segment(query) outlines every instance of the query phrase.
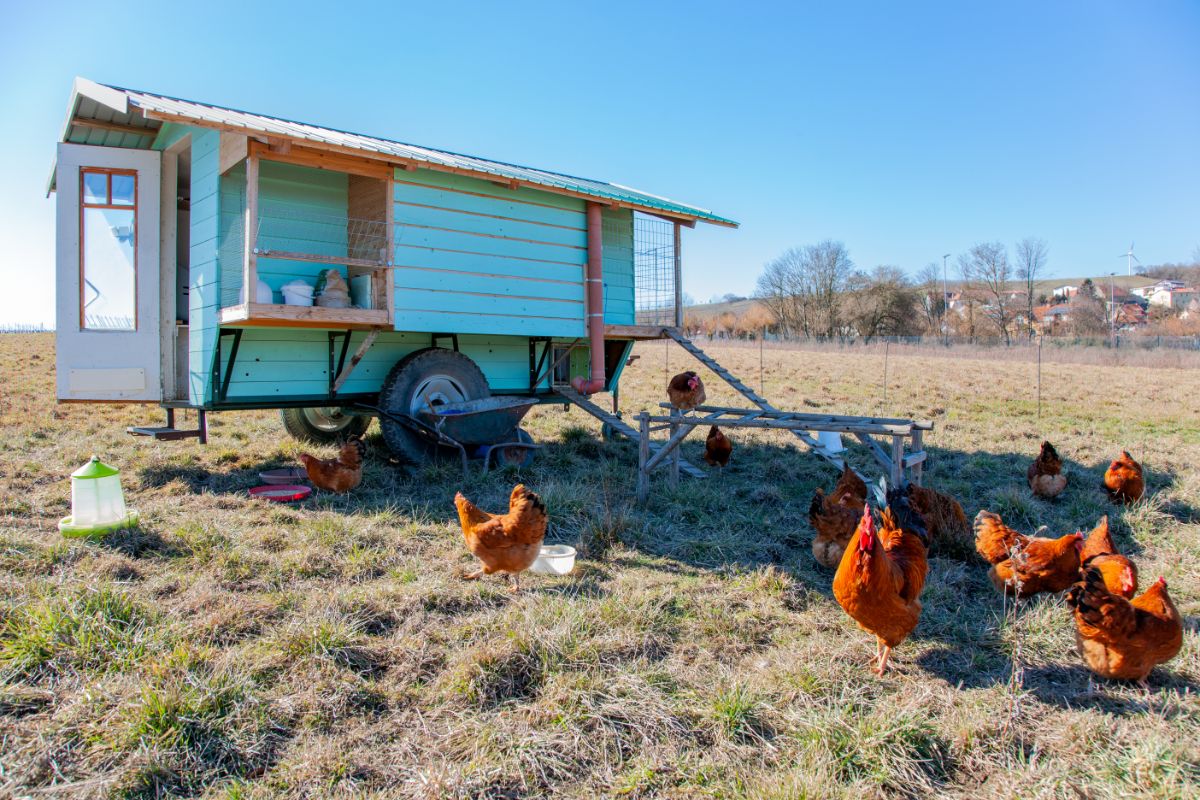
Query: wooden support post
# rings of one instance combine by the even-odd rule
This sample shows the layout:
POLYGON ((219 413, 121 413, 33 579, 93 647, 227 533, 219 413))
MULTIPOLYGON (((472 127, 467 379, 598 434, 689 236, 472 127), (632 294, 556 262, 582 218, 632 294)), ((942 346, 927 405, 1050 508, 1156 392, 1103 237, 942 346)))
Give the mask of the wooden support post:
MULTIPOLYGON (((911 439, 913 452, 922 454, 924 453, 923 438, 924 431, 919 428, 914 428, 911 439)), ((910 467, 911 475, 911 482, 918 486, 922 486, 923 470, 923 462, 919 461, 910 467)))
POLYGON ((333 384, 332 389, 333 393, 338 392, 355 368, 375 341, 379 334, 378 328, 371 330, 352 356, 349 362, 345 364, 341 372, 336 378, 333 384))
POLYGON ((385 182, 386 189, 385 208, 386 232, 386 243, 387 253, 384 262, 388 267, 382 274, 389 325, 395 326, 395 291, 394 287, 395 241, 395 224, 394 215, 395 201, 393 171, 389 170, 388 178, 385 182))
POLYGON ((891 466, 889 486, 901 486, 904 476, 904 437, 899 435, 892 435, 891 466))
MULTIPOLYGON (((672 487, 677 487, 678 485, 680 463, 681 453, 678 445, 672 450, 669 478, 669 482, 672 487)), ((678 422, 671 422, 670 433, 672 440, 678 432, 680 426, 678 422)), ((678 409, 672 409, 672 417, 678 418, 681 415, 678 409)))
POLYGON ((637 416, 639 427, 639 455, 636 491, 637 503, 642 506, 648 501, 650 475, 647 463, 649 458, 650 428, 649 415, 643 412, 637 416))
POLYGON ((257 229, 258 211, 259 165, 256 143, 250 145, 246 161, 246 198, 244 228, 243 302, 249 304, 257 302, 257 229))
POLYGON ((683 325, 682 284, 681 243, 681 226, 677 220, 673 225, 674 263, 674 327, 682 329, 683 325))

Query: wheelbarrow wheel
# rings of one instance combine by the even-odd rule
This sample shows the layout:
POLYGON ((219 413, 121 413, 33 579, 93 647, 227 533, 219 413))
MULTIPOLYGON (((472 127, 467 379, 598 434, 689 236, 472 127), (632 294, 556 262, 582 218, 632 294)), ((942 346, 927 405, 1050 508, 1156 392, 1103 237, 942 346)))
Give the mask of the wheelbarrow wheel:
MULTIPOLYGON (((484 375, 472 360, 459 352, 442 348, 428 348, 413 353, 400 360, 392 369, 383 383, 379 398, 379 407, 391 413, 415 416, 420 409, 490 397, 491 393, 484 375)), ((400 423, 381 417, 380 426, 385 445, 396 457, 416 465, 437 458, 441 453, 457 455, 455 451, 433 445, 400 423)))
POLYGON ((312 407, 310 408, 289 408, 281 409, 282 422, 287 433, 297 440, 319 444, 327 444, 336 443, 353 436, 363 436, 371 424, 371 417, 347 413, 337 407, 312 407))

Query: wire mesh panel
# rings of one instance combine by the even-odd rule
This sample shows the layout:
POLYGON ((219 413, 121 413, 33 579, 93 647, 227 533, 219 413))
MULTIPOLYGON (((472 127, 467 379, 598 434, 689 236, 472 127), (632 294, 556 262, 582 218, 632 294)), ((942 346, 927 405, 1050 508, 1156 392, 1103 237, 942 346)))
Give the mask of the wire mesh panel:
POLYGON ((634 213, 635 324, 673 326, 676 320, 676 293, 674 224, 655 217, 634 213))

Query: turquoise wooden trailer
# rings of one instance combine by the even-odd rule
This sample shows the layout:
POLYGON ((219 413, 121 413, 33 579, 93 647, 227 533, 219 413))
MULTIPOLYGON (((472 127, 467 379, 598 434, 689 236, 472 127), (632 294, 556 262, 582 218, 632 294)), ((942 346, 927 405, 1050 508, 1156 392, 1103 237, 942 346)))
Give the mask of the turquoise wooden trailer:
MULTIPOLYGON (((153 402, 167 408, 167 426, 131 429, 157 438, 204 437, 206 412, 279 407, 289 433, 308 440, 331 441, 369 426, 368 405, 406 416, 421 408, 505 393, 591 405, 585 396, 604 390, 615 394, 633 342, 676 334, 681 324, 681 229, 701 222, 733 227, 737 224, 706 210, 616 185, 76 79, 49 189, 57 193, 57 391, 60 402, 153 402), (352 302, 341 307, 293 304, 304 292, 284 288, 299 281, 312 287, 332 270, 349 286, 352 302), (197 409, 202 423, 194 432, 176 429, 173 412, 180 408, 197 409)), ((429 444, 403 425, 381 418, 384 439, 398 455, 418 460, 429 444)))

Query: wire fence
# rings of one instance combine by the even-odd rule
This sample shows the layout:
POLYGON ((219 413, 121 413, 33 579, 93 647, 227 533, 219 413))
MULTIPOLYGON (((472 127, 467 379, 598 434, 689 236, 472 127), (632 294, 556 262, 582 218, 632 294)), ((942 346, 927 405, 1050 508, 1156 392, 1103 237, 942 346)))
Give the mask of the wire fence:
POLYGON ((886 343, 919 348, 951 349, 958 347, 985 348, 1010 350, 1037 349, 1040 343, 1046 349, 1099 348, 1109 350, 1154 350, 1159 349, 1193 351, 1200 351, 1200 336, 1118 335, 1113 337, 1101 336, 1061 336, 1034 338, 1014 337, 1007 341, 1001 337, 919 336, 880 336, 870 337, 852 336, 822 337, 788 336, 764 330, 733 334, 719 333, 710 335, 699 331, 689 331, 689 337, 696 341, 719 342, 756 342, 760 339, 779 345, 851 347, 881 346, 886 343))
POLYGON ((674 325, 676 318, 675 244, 673 224, 665 220, 634 213, 634 266, 635 288, 635 320, 638 325, 674 325))

